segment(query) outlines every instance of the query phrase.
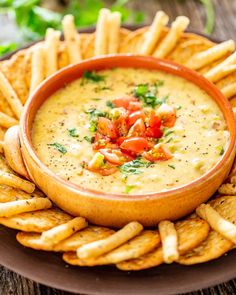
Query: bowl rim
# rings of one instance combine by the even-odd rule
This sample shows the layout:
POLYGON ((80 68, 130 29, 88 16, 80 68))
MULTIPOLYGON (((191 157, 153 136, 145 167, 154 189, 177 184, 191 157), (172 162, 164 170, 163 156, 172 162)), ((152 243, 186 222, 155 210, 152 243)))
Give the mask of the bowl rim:
MULTIPOLYGON (((228 160, 236 145, 236 121, 230 104, 228 100, 216 86, 201 75, 201 74, 173 61, 155 58, 150 56, 144 56, 132 54, 110 54, 110 55, 95 57, 82 61, 79 63, 67 66, 61 69, 43 81, 33 92, 28 99, 23 111, 20 121, 20 136, 21 146, 23 141, 29 155, 34 162, 44 173, 46 175, 53 178, 62 185, 75 192, 78 194, 97 198, 110 199, 115 198, 118 200, 127 201, 131 200, 140 201, 144 199, 156 199, 186 192, 192 189, 192 188, 213 177, 217 172, 224 162, 228 160), (160 69, 156 68, 156 70, 164 71, 183 78, 191 82, 206 91, 211 98, 216 102, 224 116, 230 135, 228 145, 224 154, 211 169, 198 178, 183 185, 163 191, 138 194, 125 194, 107 193, 83 187, 64 179, 56 174, 50 169, 40 160, 35 151, 31 139, 31 131, 29 127, 30 115, 30 111, 35 102, 40 95, 41 91, 45 91, 50 84, 56 84, 60 76, 65 76, 76 70, 81 70, 81 68, 86 67, 76 79, 72 79, 69 83, 81 77, 82 73, 87 70, 97 70, 96 68, 104 64, 99 70, 113 68, 112 63, 119 64, 120 61, 130 61, 135 62, 141 62, 158 66, 160 69), (220 106, 217 100, 221 101, 222 105, 220 106), (194 78, 194 82, 190 80, 194 78), (204 84, 204 87, 199 86, 204 84), (230 125, 235 127, 230 128, 230 125)), ((58 86, 57 90, 63 88, 65 84, 58 86)), ((138 66, 134 68, 149 68, 144 66, 138 66)), ((128 68, 132 68, 135 66, 126 66, 128 68)), ((124 64, 121 68, 126 67, 124 64)), ((51 96, 49 95, 45 100, 51 96)), ((43 101, 40 106, 44 103, 43 101)))

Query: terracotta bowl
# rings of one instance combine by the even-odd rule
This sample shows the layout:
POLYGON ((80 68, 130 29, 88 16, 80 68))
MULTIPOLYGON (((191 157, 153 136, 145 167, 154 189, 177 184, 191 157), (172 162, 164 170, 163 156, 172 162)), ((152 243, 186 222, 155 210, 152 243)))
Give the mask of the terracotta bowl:
POLYGON ((20 140, 23 159, 28 173, 30 177, 45 193, 48 197, 62 209, 75 216, 80 215, 85 217, 92 223, 100 225, 120 227, 131 221, 137 220, 145 226, 155 226, 160 220, 167 219, 174 220, 184 216, 191 212, 200 204, 208 200, 227 176, 229 172, 233 162, 235 154, 235 121, 230 104, 218 89, 199 74, 182 66, 169 61, 161 60, 150 57, 127 55, 116 55, 114 56, 100 57, 84 61, 78 64, 69 66, 61 70, 43 82, 30 97, 26 105, 20 124, 20 140), (32 144, 31 137, 32 125, 37 111, 47 98, 65 85, 80 77, 86 71, 108 69, 114 67, 127 67, 160 70, 182 77, 194 83, 204 90, 216 101, 225 117, 230 134, 229 145, 224 155, 214 167, 198 179, 180 187, 171 189, 164 192, 139 195, 129 195, 109 194, 81 187, 63 179, 56 175, 39 160, 32 144))

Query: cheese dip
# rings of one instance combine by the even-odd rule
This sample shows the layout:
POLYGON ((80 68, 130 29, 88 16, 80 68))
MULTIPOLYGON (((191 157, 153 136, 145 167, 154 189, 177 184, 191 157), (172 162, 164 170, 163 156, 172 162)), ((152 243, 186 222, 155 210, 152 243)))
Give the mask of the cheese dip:
POLYGON ((214 100, 204 91, 192 83, 182 78, 161 71, 129 68, 115 68, 96 72, 85 72, 81 78, 67 85, 48 98, 37 112, 32 131, 32 141, 36 152, 41 161, 56 174, 65 179, 82 187, 108 193, 139 194, 163 191, 186 184, 198 178, 207 172, 219 161, 227 147, 229 134, 222 112, 214 100))

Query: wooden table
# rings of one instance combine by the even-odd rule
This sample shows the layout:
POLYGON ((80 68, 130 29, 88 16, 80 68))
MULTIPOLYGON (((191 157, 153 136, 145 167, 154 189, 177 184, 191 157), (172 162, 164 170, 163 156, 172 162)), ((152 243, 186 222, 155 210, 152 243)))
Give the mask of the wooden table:
MULTIPOLYGON (((147 16, 146 21, 150 22, 156 11, 162 8, 170 17, 171 21, 177 16, 182 14, 188 16, 191 21, 190 29, 196 30, 203 32, 205 16, 203 8, 198 1, 190 0, 145 0, 137 0, 129 4, 132 7, 144 11, 147 16)), ((70 293, 61 291, 44 286, 29 280, 10 271, 0 266, 0 294, 5 295, 69 295, 70 293)), ((225 40, 231 38, 236 41, 236 0, 213 0, 216 12, 216 23, 214 32, 212 36, 219 39, 225 40)), ((234 280, 208 289, 195 292, 188 294, 195 295, 205 294, 220 295, 218 294, 231 295, 236 294, 236 280, 234 280)))

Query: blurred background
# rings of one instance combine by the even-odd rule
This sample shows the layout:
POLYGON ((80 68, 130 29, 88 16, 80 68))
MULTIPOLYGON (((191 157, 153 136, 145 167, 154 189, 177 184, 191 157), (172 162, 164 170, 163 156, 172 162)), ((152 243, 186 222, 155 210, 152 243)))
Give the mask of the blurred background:
POLYGON ((40 39, 44 36, 46 28, 49 27, 60 29, 62 16, 69 13, 74 15, 77 27, 82 28, 91 26, 96 23, 98 12, 102 7, 108 7, 112 10, 119 10, 122 14, 122 20, 124 24, 135 24, 137 25, 150 23, 156 11, 162 9, 170 16, 170 22, 178 15, 185 15, 189 17, 191 21, 189 29, 206 33, 221 40, 232 38, 236 41, 236 0, 139 0, 118 0, 114 1, 104 0, 27 0, 0 0, 0 57, 7 53, 34 40, 40 39))

